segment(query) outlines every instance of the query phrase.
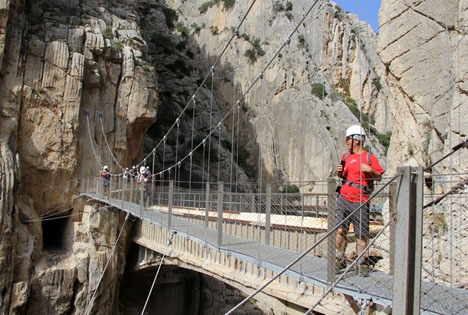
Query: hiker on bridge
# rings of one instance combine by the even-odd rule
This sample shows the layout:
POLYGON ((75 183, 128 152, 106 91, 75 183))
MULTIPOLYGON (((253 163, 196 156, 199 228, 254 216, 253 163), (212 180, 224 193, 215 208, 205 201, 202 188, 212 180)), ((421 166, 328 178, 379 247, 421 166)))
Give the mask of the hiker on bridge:
POLYGON ((140 169, 140 171, 137 177, 137 184, 138 182, 140 192, 143 194, 143 201, 147 202, 146 201, 148 198, 150 181, 150 177, 146 171, 146 169, 143 165, 140 169))
MULTIPOLYGON (((380 181, 385 171, 376 156, 364 150, 363 147, 366 135, 364 129, 358 125, 353 125, 346 130, 346 141, 348 152, 342 154, 341 163, 337 168, 337 176, 343 179, 342 184, 339 190, 339 195, 337 201, 337 222, 342 225, 337 231, 336 246, 337 250, 336 259, 336 272, 338 273, 347 267, 345 258, 345 254, 348 241, 347 236, 351 221, 353 224, 357 242, 356 247, 358 256, 363 252, 367 245, 369 234, 369 208, 368 199, 373 190, 373 180, 380 181), (361 208, 347 220, 343 220, 359 207, 361 208)), ((360 275, 366 275, 371 270, 364 256, 358 262, 358 271, 360 275)))
POLYGON ((111 174, 109 172, 109 168, 106 164, 100 172, 100 176, 102 177, 103 189, 103 195, 109 197, 109 190, 111 174))

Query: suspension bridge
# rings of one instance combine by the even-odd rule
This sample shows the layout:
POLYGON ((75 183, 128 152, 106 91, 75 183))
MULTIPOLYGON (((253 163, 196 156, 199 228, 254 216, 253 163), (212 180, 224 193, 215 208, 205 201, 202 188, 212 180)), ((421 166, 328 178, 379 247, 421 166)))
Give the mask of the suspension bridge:
MULTIPOLYGON (((134 241, 140 245, 143 256, 152 255, 151 251, 157 252, 187 268, 209 274, 243 290, 247 297, 228 313, 260 294, 266 294, 298 306, 306 313, 345 314, 378 305, 381 311, 390 310, 395 314, 468 314, 468 280, 466 252, 466 194, 464 174, 430 174, 434 166, 467 146, 466 141, 454 146, 449 153, 429 167, 400 167, 393 178, 385 178, 371 197, 370 202, 374 220, 371 226, 371 238, 365 251, 360 255, 349 253, 347 269, 338 274, 335 269, 335 245, 336 231, 341 222, 336 222, 336 180, 307 179, 304 174, 299 187, 310 187, 312 192, 283 193, 273 192, 273 186, 262 172, 262 156, 258 157, 258 179, 252 192, 237 192, 239 175, 235 168, 240 164, 233 144, 239 144, 239 112, 251 93, 263 94, 267 73, 298 34, 298 29, 322 2, 314 1, 280 46, 276 48, 231 107, 224 111, 224 116, 216 120, 213 112, 215 72, 227 50, 240 35, 240 31, 256 1, 252 1, 200 85, 187 102, 175 120, 148 155, 135 164, 136 168, 152 163, 150 181, 144 188, 138 187, 134 177, 124 177, 126 170, 114 152, 103 128, 104 113, 86 110, 87 130, 98 169, 109 163, 121 170, 111 175, 109 192, 104 194, 101 179, 91 175, 81 180, 80 195, 122 210, 139 221, 134 241), (230 179, 225 183, 219 178, 221 163, 217 165, 217 181, 213 181, 215 145, 221 161, 221 129, 231 124, 230 179), (194 131, 196 113, 201 104, 210 109, 208 131, 201 138, 194 131), (189 147, 182 151, 178 143, 183 119, 188 119, 192 128, 189 147), (364 276, 357 269, 357 261, 364 256, 371 260, 373 270, 364 276), (194 159, 197 153, 206 177, 191 178, 195 171, 194 159), (450 188, 439 194, 426 192, 427 182, 450 188), (211 98, 208 105, 203 103, 201 89, 211 81, 211 98), (106 148, 97 148, 95 139, 99 129, 106 148), (168 139, 174 139, 175 144, 166 152, 168 139), (92 116, 101 128, 91 128, 92 116), (182 180, 181 171, 184 166, 188 175, 182 180), (162 158, 156 167, 156 156, 160 157, 163 151, 162 158)), ((263 131, 258 133, 260 152, 270 147, 263 131)), ((259 125, 263 121, 266 129, 268 100, 259 114, 259 125)), ((355 237, 352 231, 348 236, 352 242, 355 237)), ((304 128, 302 138, 309 137, 304 128)))
MULTIPOLYGON (((100 178, 89 180, 81 195, 123 210, 140 221, 134 241, 143 247, 162 253, 170 237, 174 247, 167 255, 200 272, 211 273, 220 272, 216 276, 231 284, 244 279, 242 286, 255 294, 263 291, 273 296, 301 306, 306 309, 323 313, 345 313, 359 308, 357 301, 369 301, 385 307, 393 308, 394 314, 399 306, 407 308, 418 307, 424 314, 465 314, 468 307, 468 292, 459 284, 435 281, 440 270, 431 269, 424 260, 422 240, 429 238, 421 233, 435 229, 434 222, 429 218, 422 220, 422 204, 414 208, 410 195, 418 191, 413 186, 416 177, 423 175, 406 168, 394 185, 385 185, 374 197, 374 202, 386 203, 394 219, 389 222, 375 221, 371 229, 373 237, 367 250, 370 257, 379 251, 384 258, 375 262, 374 270, 364 277, 356 274, 355 259, 341 275, 335 273, 334 247, 336 226, 333 220, 336 194, 333 180, 326 184, 324 192, 319 194, 274 194, 268 188, 265 194, 244 194, 224 192, 222 182, 210 185, 203 191, 175 187, 172 181, 160 186, 152 184, 150 190, 140 190, 133 179, 127 181, 121 177, 112 177, 109 196, 104 196, 100 178), (336 300, 336 294, 342 294, 341 306, 336 300), (408 231, 411 224, 417 224, 413 231, 408 231), (414 249, 414 258, 408 259, 414 249), (408 300, 408 294, 412 294, 414 298, 408 300), (407 176, 408 183, 400 178, 407 176), (397 190, 401 196, 394 195, 397 190), (298 200, 301 207, 296 206, 298 200), (425 279, 420 277, 427 274, 425 279)), ((460 272, 464 272, 464 262, 456 262, 460 272)), ((461 274, 459 282, 467 275, 461 274)), ((434 239, 436 235, 432 232, 430 236, 434 239)))

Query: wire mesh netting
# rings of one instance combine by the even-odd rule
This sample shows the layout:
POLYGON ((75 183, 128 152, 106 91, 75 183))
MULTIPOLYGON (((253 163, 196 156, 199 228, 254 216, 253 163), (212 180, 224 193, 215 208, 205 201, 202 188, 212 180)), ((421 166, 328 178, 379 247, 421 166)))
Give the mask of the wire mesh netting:
MULTIPOLYGON (((335 257, 337 229, 342 222, 336 222, 336 183, 325 182, 319 183, 313 193, 283 193, 273 192, 269 189, 261 193, 235 193, 223 190, 223 183, 207 184, 202 190, 179 187, 172 182, 150 184, 147 190, 134 182, 112 178, 109 198, 117 203, 129 202, 135 206, 134 215, 143 217, 142 213, 150 213, 153 220, 161 214, 160 223, 170 229, 177 230, 234 255, 253 261, 259 266, 269 266, 272 270, 271 279, 287 270, 289 275, 295 274, 297 278, 311 285, 318 285, 324 288, 323 296, 307 306, 309 311, 330 308, 330 296, 339 293, 346 297, 342 306, 343 314, 353 306, 384 310, 392 307, 393 281, 395 262, 400 258, 395 256, 395 218, 398 196, 397 181, 384 181, 377 186, 367 205, 369 209, 369 237, 364 252, 358 250, 360 240, 355 233, 356 226, 352 223, 347 234, 347 244, 344 264, 337 269, 335 257)), ((421 311, 456 314, 466 307, 467 300, 466 245, 467 230, 466 219, 466 195, 463 188, 456 193, 431 205, 439 196, 432 193, 424 196, 424 201, 428 206, 424 208, 421 225, 422 237, 421 287, 421 311)), ((86 193, 104 200, 103 188, 99 178, 93 180, 84 180, 86 193)), ((334 310, 341 309, 335 305, 334 310)))

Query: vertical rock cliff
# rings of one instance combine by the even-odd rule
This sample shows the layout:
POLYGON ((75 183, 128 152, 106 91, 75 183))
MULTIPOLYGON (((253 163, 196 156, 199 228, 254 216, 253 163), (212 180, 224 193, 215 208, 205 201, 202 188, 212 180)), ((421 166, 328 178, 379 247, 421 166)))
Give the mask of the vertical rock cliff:
MULTIPOLYGON (((327 1, 318 1, 311 14, 300 20, 312 3, 305 0, 294 1, 288 8, 283 0, 272 3, 257 1, 242 28, 207 82, 200 87, 201 82, 247 8, 246 2, 236 1, 231 7, 220 2, 192 1, 0 0, 0 314, 65 313, 83 314, 88 309, 97 314, 116 314, 118 310, 119 281, 123 273, 131 223, 120 213, 75 199, 84 176, 96 174, 103 165, 109 165, 114 174, 142 159, 159 142, 198 89, 197 102, 203 110, 183 117, 180 123, 180 134, 170 136, 166 148, 156 151, 156 169, 177 161, 177 156, 190 153, 193 139, 203 139, 213 127, 220 128, 213 143, 217 157, 208 171, 195 162, 204 158, 199 152, 193 155, 194 165, 180 167, 184 177, 218 179, 229 181, 233 172, 237 174, 239 190, 255 190, 250 181, 260 175, 280 186, 292 182, 310 181, 299 188, 305 191, 313 190, 313 180, 323 180, 333 175, 339 156, 345 148, 342 140, 346 127, 361 120, 369 127, 372 149, 383 158, 392 131, 388 160, 389 174, 402 164, 426 165, 435 160, 468 134, 464 120, 467 111, 464 57, 467 9, 462 1, 412 1, 410 5, 397 1, 383 1, 380 16, 381 31, 378 35, 366 24, 327 1), (261 73, 263 85, 242 99, 236 110, 238 122, 226 121, 218 127, 218 123, 261 73), (297 25, 298 30, 275 61, 263 72, 263 68, 297 25), (239 146, 246 155, 231 168, 232 147, 239 146), (96 297, 93 291, 98 283, 110 288, 96 297)), ((466 169, 464 161, 444 165, 438 171, 466 169)))
MULTIPOLYGON (((388 99, 396 105, 391 107, 392 124, 399 127, 393 129, 392 142, 389 152, 389 165, 391 169, 403 164, 427 166, 436 161, 467 136, 468 127, 464 122, 467 111, 466 92, 466 68, 463 61, 466 51, 466 23, 468 12, 466 4, 462 1, 413 1, 410 6, 400 1, 383 1, 379 17, 381 33, 378 40, 378 53, 385 65, 385 73, 383 77, 389 87, 388 99)), ((435 173, 447 173, 455 170, 464 174, 467 168, 466 161, 456 159, 437 166, 435 173)))
POLYGON ((146 46, 139 33, 138 18, 133 1, 118 1, 114 2, 49 0, 41 1, 20 1, 2 1, 0 5, 2 30, 1 43, 0 157, 1 193, 0 221, 1 225, 0 312, 4 314, 35 313, 49 314, 82 313, 95 302, 103 315, 115 312, 118 289, 117 283, 125 260, 126 232, 118 246, 118 255, 111 257, 111 250, 125 221, 119 212, 90 207, 86 208, 74 199, 83 175, 96 173, 105 164, 110 164, 114 173, 120 172, 114 160, 127 164, 141 154, 142 136, 155 120, 157 105, 157 80, 155 72, 145 66, 146 46), (102 281, 111 288, 105 296, 89 300, 109 256, 114 260, 102 281), (104 140, 111 144, 112 154, 106 147, 104 140))

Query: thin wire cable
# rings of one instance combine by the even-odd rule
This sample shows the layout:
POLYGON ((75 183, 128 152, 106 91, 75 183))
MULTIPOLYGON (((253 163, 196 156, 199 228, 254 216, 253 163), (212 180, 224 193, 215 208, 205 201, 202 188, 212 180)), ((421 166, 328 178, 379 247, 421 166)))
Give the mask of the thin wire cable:
POLYGON ((30 219, 24 220, 25 223, 40 222, 56 220, 71 217, 76 216, 81 214, 85 212, 78 212, 74 214, 73 214, 54 217, 41 218, 37 219, 30 219))
POLYGON ((105 140, 106 145, 109 151, 114 162, 119 166, 122 171, 125 171, 125 169, 120 163, 116 157, 109 144, 106 136, 103 124, 102 114, 100 114, 98 115, 99 119, 102 133, 105 140))
MULTIPOLYGON (((320 238, 319 240, 285 267, 268 281, 258 288, 243 300, 227 312, 226 315, 231 314, 237 309, 248 301, 260 292, 283 274, 315 248, 334 233, 340 227, 343 222, 345 222, 353 216, 356 212, 361 210, 364 204, 362 204, 353 211, 339 223, 337 224, 320 238)), ((370 196, 369 201, 371 201, 375 197, 396 179, 400 178, 403 174, 398 174, 376 191, 370 196)))
MULTIPOLYGON (((178 117, 178 119, 181 119, 191 102, 194 97, 199 93, 206 82, 212 71, 220 61, 222 57, 225 53, 233 40, 233 39, 237 37, 239 33, 239 30, 244 23, 252 8, 256 1, 257 0, 253 0, 248 9, 235 29, 232 35, 222 50, 218 57, 212 65, 210 69, 205 76, 203 80, 198 87, 192 96, 191 100, 187 102, 187 103, 178 117)), ((175 126, 175 122, 168 130, 165 135, 166 137, 172 130, 175 126)), ((162 140, 152 149, 155 150, 162 144, 162 140)), ((138 165, 142 163, 141 161, 138 165)), ((150 155, 148 154, 147 158, 150 155)), ((143 159, 146 160, 146 157, 143 159)))
POLYGON ((130 213, 127 213, 127 214, 121 228, 115 243, 110 254, 104 269, 103 271, 96 287, 85 311, 85 315, 88 314, 91 309, 92 304, 93 306, 93 301, 100 285, 102 281, 103 277, 112 258, 120 238, 124 230, 125 225, 128 220, 130 213))
POLYGON ((178 233, 175 231, 173 231, 168 239, 162 258, 160 262, 156 273, 149 291, 148 295, 141 313, 141 315, 144 315, 144 313, 148 304, 157 279, 162 266, 166 257, 168 248, 172 243, 173 236, 178 233))
POLYGON ((87 113, 86 111, 87 123, 87 128, 90 141, 90 143, 95 159, 99 165, 99 168, 102 169, 103 167, 102 162, 101 164, 101 160, 97 155, 96 150, 95 150, 93 141, 90 128, 89 115, 88 111, 87 113))
POLYGON ((391 219, 390 221, 386 223, 382 229, 377 233, 375 237, 373 237, 372 241, 369 242, 366 247, 343 272, 329 287, 318 301, 310 308, 309 308, 305 314, 311 314, 311 313, 321 302, 336 286, 349 272, 358 262, 364 255, 383 233, 393 222, 391 219))
POLYGON ((209 137, 207 137, 208 141, 208 148, 207 169, 207 181, 211 180, 210 176, 211 166, 211 133, 212 135, 214 128, 212 131, 212 117, 213 109, 214 85, 213 87, 214 81, 214 67, 212 67, 211 70, 211 83, 210 104, 210 110, 209 117, 210 115, 209 122, 209 137))
MULTIPOLYGON (((302 24, 306 17, 310 14, 320 0, 316 0, 311 6, 291 33, 287 37, 287 38, 263 68, 260 73, 253 81, 243 94, 240 97, 236 103, 237 104, 244 100, 244 99, 258 82, 261 78, 267 69, 268 69, 284 48, 285 46, 289 44, 292 37, 298 30, 298 27, 302 24)), ((233 110, 235 106, 235 104, 219 122, 220 123, 224 122, 233 110)), ((212 135, 215 129, 212 129, 209 133, 203 140, 209 139, 212 135)), ((161 172, 166 172, 171 170, 175 166, 172 166, 165 169, 161 170, 161 172)), ((185 157, 179 160, 179 163, 183 162, 184 160, 188 158, 189 154, 188 153, 185 157)), ((214 72, 214 66, 211 66, 210 73, 214 72)), ((183 113, 188 106, 188 103, 179 117, 180 118, 183 113)), ((195 150, 202 145, 202 141, 195 148, 195 150)), ((174 125, 169 129, 168 134, 174 126, 174 125)), ((205 77, 204 83, 207 77, 205 77)), ((209 166, 207 171, 209 172, 209 166)), ((217 59, 219 60, 221 56, 217 59)), ((210 117, 211 120, 211 114, 210 117)))
MULTIPOLYGON (((447 82, 448 99, 447 101, 449 105, 449 139, 449 145, 452 146, 453 141, 452 137, 453 133, 452 124, 452 115, 453 101, 452 97, 453 93, 451 92, 452 88, 451 69, 451 54, 449 41, 448 22, 448 15, 447 0, 445 0, 444 2, 445 16, 445 28, 446 58, 447 82)), ((453 234, 454 230, 450 228, 449 239, 450 243, 449 252, 450 262, 449 266, 450 278, 450 287, 453 288, 453 271, 454 267, 453 256, 453 242, 454 236, 453 234)), ((449 207, 449 216, 450 226, 454 227, 454 212, 453 205, 452 194, 448 197, 450 198, 449 207)), ((450 182, 454 181, 453 180, 453 157, 451 156, 449 160, 450 182)))

